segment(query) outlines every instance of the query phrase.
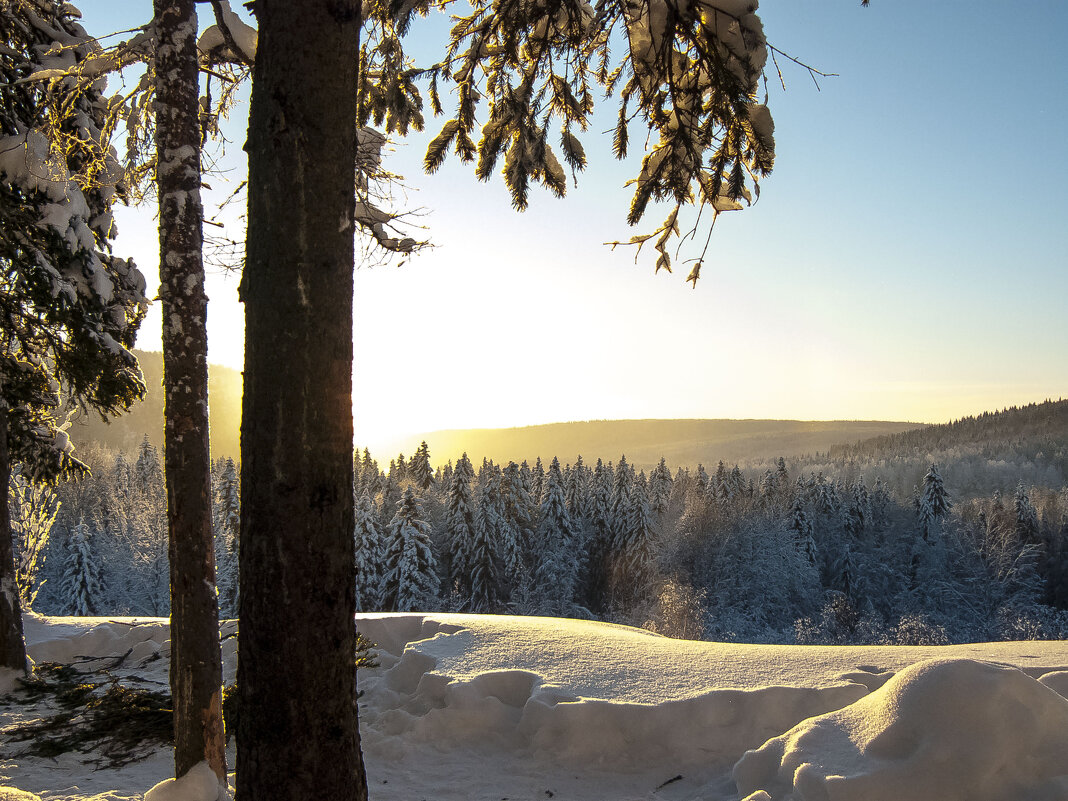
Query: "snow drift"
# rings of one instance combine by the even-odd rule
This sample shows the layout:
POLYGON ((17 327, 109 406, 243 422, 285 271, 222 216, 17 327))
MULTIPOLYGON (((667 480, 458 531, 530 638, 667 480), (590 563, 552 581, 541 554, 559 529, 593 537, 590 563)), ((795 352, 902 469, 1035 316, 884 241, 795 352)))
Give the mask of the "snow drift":
POLYGON ((791 799, 795 801, 997 801, 1022 798, 1031 801, 1062 801, 1068 797, 1068 700, 1015 668, 971 660, 932 660, 909 667, 868 696, 836 712, 810 719, 744 756, 732 772, 740 793, 752 799, 791 799))
MULTIPOLYGON (((503 798, 565 798, 580 801, 734 801, 741 797, 797 801, 901 801, 1068 800, 1063 753, 1068 753, 1068 702, 1055 693, 1068 691, 1068 642, 1019 642, 937 647, 798 647, 726 644, 673 640, 624 626, 550 618, 444 614, 377 614, 358 617, 360 631, 377 644, 378 667, 360 670, 362 739, 372 800, 499 801, 503 798)), ((28 652, 35 662, 57 661, 144 688, 166 687, 169 656, 167 621, 26 617, 28 652)), ((170 749, 120 769, 94 770, 79 752, 48 759, 20 755, 17 742, 0 744, 0 783, 39 794, 46 800, 128 801, 172 775, 170 749)), ((214 790, 206 775, 158 786, 155 796, 179 801, 204 801, 214 790)), ((49 709, 0 702, 0 728, 48 713, 49 709)), ((223 624, 224 679, 232 683, 236 664, 235 623, 223 624)))

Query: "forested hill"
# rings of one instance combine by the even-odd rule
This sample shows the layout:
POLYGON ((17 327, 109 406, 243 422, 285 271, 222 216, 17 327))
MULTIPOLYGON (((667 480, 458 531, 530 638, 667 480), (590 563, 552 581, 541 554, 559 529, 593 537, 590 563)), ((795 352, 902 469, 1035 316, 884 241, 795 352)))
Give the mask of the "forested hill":
MULTIPOLYGON (((78 416, 69 433, 76 446, 97 443, 118 451, 134 454, 146 433, 154 446, 162 453, 164 419, 163 366, 162 353, 136 350, 135 354, 139 361, 146 381, 147 393, 144 400, 135 404, 130 412, 106 423, 96 414, 78 416)), ((209 385, 210 445, 213 458, 224 457, 238 458, 242 384, 241 372, 222 366, 209 364, 209 385)))
POLYGON ((1062 399, 965 417, 950 423, 930 426, 876 437, 849 444, 835 446, 829 450, 828 456, 851 458, 861 457, 878 459, 892 457, 945 453, 966 449, 993 458, 1003 458, 1024 453, 1061 461, 1068 457, 1068 400, 1062 399))
MULTIPOLYGON (((410 456, 421 440, 426 440, 435 463, 454 460, 465 451, 476 465, 485 457, 499 463, 560 457, 562 463, 572 462, 580 454, 587 460, 599 458, 616 459, 622 454, 639 469, 653 467, 663 456, 671 467, 706 465, 712 467, 720 461, 742 464, 827 451, 832 447, 915 428, 918 424, 905 422, 677 419, 673 420, 629 420, 572 422, 504 429, 473 429, 440 431, 412 436, 397 446, 410 456)), ((380 459, 394 454, 374 454, 380 459)))
POLYGON ((1000 491, 1010 491, 1017 485, 1060 488, 1068 477, 1068 400, 1061 399, 966 417, 950 423, 883 435, 833 447, 819 457, 806 459, 800 464, 804 469, 840 471, 849 466, 866 474, 881 476, 900 492, 908 492, 921 478, 930 463, 940 464, 946 484, 960 498, 1000 491))

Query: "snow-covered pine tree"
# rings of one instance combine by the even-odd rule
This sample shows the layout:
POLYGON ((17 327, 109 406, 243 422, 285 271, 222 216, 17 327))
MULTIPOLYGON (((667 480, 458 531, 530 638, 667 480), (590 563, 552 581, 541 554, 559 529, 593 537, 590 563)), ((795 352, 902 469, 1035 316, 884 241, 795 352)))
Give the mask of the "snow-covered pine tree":
POLYGON ((531 472, 530 491, 530 498, 532 503, 536 506, 540 504, 542 496, 545 476, 545 470, 539 455, 531 472))
POLYGON ((220 616, 225 619, 236 617, 238 613, 239 591, 239 579, 238 575, 240 522, 240 483, 237 469, 233 459, 228 457, 224 460, 216 482, 214 513, 216 566, 220 616))
POLYGON ((629 532, 631 501, 630 494, 634 479, 630 465, 627 463, 625 455, 621 455, 620 459, 615 471, 614 482, 611 498, 611 548, 617 552, 629 538, 629 532))
POLYGON ((656 549, 656 539, 649 502, 647 484, 643 473, 634 482, 628 492, 627 524, 622 530, 623 536, 615 541, 615 551, 612 564, 612 595, 615 607, 625 609, 637 603, 649 593, 655 573, 656 549))
POLYGON ((386 543, 379 526, 378 515, 370 496, 365 490, 360 496, 355 505, 355 532, 356 588, 357 610, 367 612, 376 611, 382 608, 384 577, 386 569, 386 543))
POLYGON ((576 533, 566 504, 563 480, 558 459, 554 456, 544 479, 539 525, 535 539, 536 547, 534 563, 534 599, 540 613, 555 616, 566 616, 572 607, 579 567, 580 558, 576 546, 576 533))
POLYGON ((45 483, 27 481, 18 469, 12 472, 8 490, 8 504, 10 511, 11 526, 14 537, 14 551, 16 575, 20 600, 24 609, 30 610, 36 593, 37 578, 44 561, 44 555, 49 543, 51 531, 60 507, 60 502, 54 488, 45 483))
POLYGON ((411 486, 407 486, 387 530, 386 540, 385 573, 382 606, 387 611, 432 611, 437 604, 439 585, 436 560, 433 554, 430 539, 430 526, 423 518, 422 512, 411 486))
POLYGON ((607 586, 609 567, 608 561, 612 542, 612 497, 613 475, 610 465, 605 465, 598 457, 588 490, 589 530, 587 541, 585 567, 580 581, 586 607, 597 613, 603 608, 607 586))
POLYGON ((666 464, 666 459, 662 456, 657 466, 651 473, 649 491, 652 510, 658 518, 662 518, 669 506, 673 481, 671 473, 666 464))
POLYGON ((13 591, 0 593, 0 666, 22 671, 26 665, 7 498, 11 463, 20 462, 26 479, 51 481, 61 474, 86 471, 75 457, 60 412, 60 385, 68 402, 112 416, 128 408, 145 390, 131 347, 146 305, 144 278, 132 263, 112 256, 109 243, 115 232, 110 211, 122 175, 104 132, 111 100, 103 95, 104 81, 82 83, 70 77, 46 78, 55 67, 80 67, 94 56, 98 45, 79 24, 77 11, 68 3, 18 0, 0 5, 0 161, 0 295, 4 300, 0 323, 0 569, 0 583, 13 591))
POLYGON ((483 482, 478 485, 472 545, 469 553, 465 555, 466 563, 455 568, 461 597, 466 597, 467 607, 474 612, 498 612, 510 598, 509 574, 514 575, 519 568, 518 549, 515 543, 515 535, 504 516, 500 494, 500 477, 493 474, 493 470, 485 469, 483 482))
MULTIPOLYGON (((534 538, 538 517, 537 495, 532 492, 528 493, 520 474, 519 466, 511 460, 501 473, 499 488, 499 495, 503 517, 513 534, 522 565, 529 570, 533 570, 534 562, 534 538)), ((533 474, 537 480, 537 468, 533 474)))
POLYGON ((1016 537, 1021 544, 1037 546, 1041 544, 1039 521, 1037 513, 1028 493, 1023 484, 1019 483, 1016 488, 1013 498, 1013 511, 1016 537))
POLYGON ((474 545, 474 503, 472 493, 473 468, 465 451, 458 461, 451 475, 446 498, 447 508, 445 522, 446 561, 445 570, 451 592, 456 592, 465 599, 470 597, 470 582, 465 576, 472 562, 471 556, 474 545))
POLYGON ((942 520, 948 512, 951 505, 940 474, 936 464, 931 464, 923 480, 923 489, 919 501, 918 516, 921 536, 924 541, 930 541, 935 534, 942 520))
POLYGON ((408 468, 406 459, 402 451, 396 459, 391 462, 391 466, 389 476, 398 484, 408 477, 408 468))
POLYGON ((100 569, 94 554, 91 541, 92 534, 83 517, 70 532, 67 548, 68 552, 62 580, 62 592, 64 599, 63 614, 79 616, 91 616, 99 613, 98 603, 103 590, 100 581, 100 569))
POLYGON ((145 433, 138 450, 138 456, 134 468, 134 477, 138 491, 143 494, 157 494, 163 491, 163 476, 158 451, 145 433))
POLYGON ((418 489, 425 491, 429 490, 433 484, 434 480, 430 461, 428 445, 424 439, 420 444, 408 465, 407 472, 408 477, 418 489))
POLYGON ((585 527, 589 517, 589 507, 588 484, 590 479, 589 470, 584 464, 582 456, 578 455, 575 464, 571 466, 565 477, 565 499, 568 511, 574 524, 585 527))

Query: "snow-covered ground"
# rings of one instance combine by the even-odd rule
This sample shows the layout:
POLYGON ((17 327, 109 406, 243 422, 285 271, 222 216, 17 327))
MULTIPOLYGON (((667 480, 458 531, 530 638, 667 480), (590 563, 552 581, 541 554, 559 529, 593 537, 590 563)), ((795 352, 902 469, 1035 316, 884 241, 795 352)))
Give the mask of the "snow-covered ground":
MULTIPOLYGON (((1068 642, 1029 642, 933 647, 827 647, 736 645, 672 640, 621 626, 561 619, 443 614, 361 615, 359 629, 378 645, 379 667, 361 671, 361 727, 372 800, 575 801, 790 799, 794 801, 1067 801, 1068 786, 1068 642)), ((167 623, 163 619, 26 618, 28 649, 34 661, 80 662, 83 669, 99 669, 125 655, 111 673, 132 684, 159 689, 167 687, 167 623)), ((170 775, 172 762, 167 749, 123 769, 92 770, 81 754, 48 759, 19 756, 20 743, 0 743, 0 784, 54 799, 133 800, 170 775)), ((41 712, 8 699, 0 702, 0 723, 5 726, 41 712)), ((236 639, 223 640, 227 682, 233 680, 236 639)))

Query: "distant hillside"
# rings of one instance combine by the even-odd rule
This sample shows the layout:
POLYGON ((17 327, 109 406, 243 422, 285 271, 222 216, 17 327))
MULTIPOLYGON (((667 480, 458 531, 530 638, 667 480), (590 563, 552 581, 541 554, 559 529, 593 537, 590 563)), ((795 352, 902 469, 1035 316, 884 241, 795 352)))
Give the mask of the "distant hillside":
POLYGON ((883 435, 830 449, 828 455, 833 458, 862 456, 876 459, 944 452, 963 449, 978 450, 990 456, 1003 456, 1008 451, 1028 450, 1048 458, 1064 458, 1068 449, 1068 400, 1062 399, 965 417, 947 424, 932 425, 899 433, 883 435))
POLYGON ((920 482, 930 463, 940 464, 947 488, 959 499, 989 494, 996 490, 1009 493, 1018 484, 1056 489, 1068 482, 1068 400, 1057 400, 966 417, 948 424, 932 425, 920 429, 883 435, 834 447, 820 456, 801 460, 799 466, 806 470, 819 470, 831 473, 851 470, 888 479, 898 492, 907 493, 920 482))
MULTIPOLYGON (((158 352, 135 351, 144 374, 147 388, 146 398, 134 406, 130 412, 108 422, 103 422, 97 414, 83 415, 72 424, 70 435, 76 446, 95 442, 116 450, 132 452, 139 446, 145 433, 162 454, 164 417, 163 370, 162 354, 158 352)), ((239 438, 242 386, 242 377, 239 371, 217 365, 209 365, 209 410, 210 424, 209 439, 213 458, 229 456, 236 459, 239 455, 239 438)))
MULTIPOLYGON (((834 446, 913 429, 919 424, 904 422, 866 421, 697 420, 635 420, 572 422, 504 429, 473 429, 438 431, 413 436, 403 443, 401 450, 410 457, 420 441, 426 439, 434 464, 454 460, 465 451, 477 465, 485 457, 498 462, 559 458, 564 463, 573 462, 579 454, 588 462, 599 458, 617 460, 622 453, 639 468, 650 468, 663 456, 672 468, 702 464, 713 467, 718 461, 743 464, 826 451, 834 446)), ((375 457, 385 466, 396 454, 375 453, 375 457)))

